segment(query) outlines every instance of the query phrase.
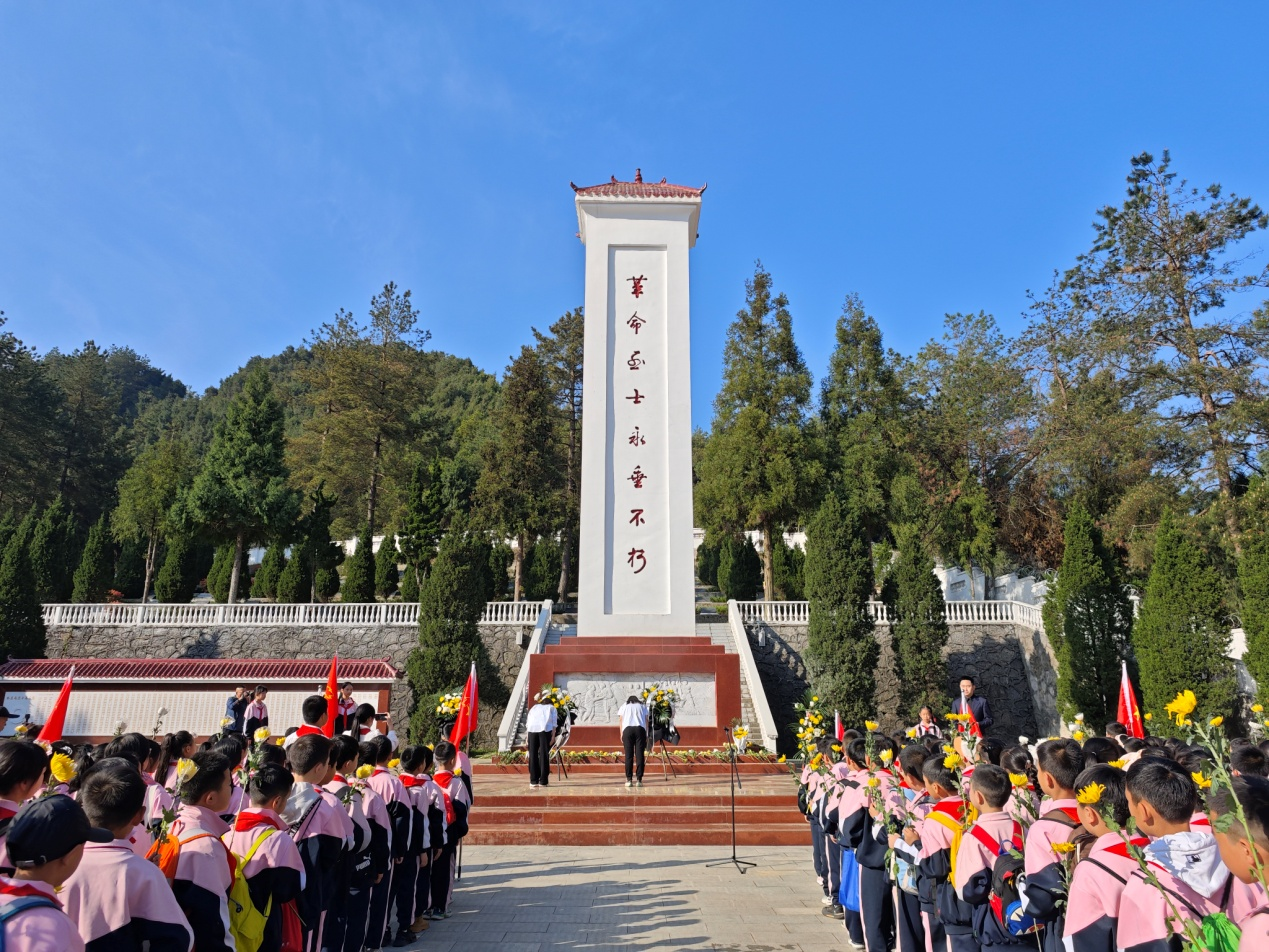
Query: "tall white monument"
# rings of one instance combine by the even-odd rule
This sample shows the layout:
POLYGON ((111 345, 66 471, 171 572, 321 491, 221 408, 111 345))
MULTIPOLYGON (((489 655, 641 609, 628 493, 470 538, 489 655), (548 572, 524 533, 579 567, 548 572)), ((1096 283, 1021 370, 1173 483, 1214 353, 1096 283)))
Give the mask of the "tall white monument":
POLYGON ((695 244, 703 188, 644 182, 638 170, 633 181, 574 188, 580 238, 585 246, 585 329, 583 453, 581 479, 578 635, 663 636, 695 634, 690 375, 689 278, 688 251, 695 244))

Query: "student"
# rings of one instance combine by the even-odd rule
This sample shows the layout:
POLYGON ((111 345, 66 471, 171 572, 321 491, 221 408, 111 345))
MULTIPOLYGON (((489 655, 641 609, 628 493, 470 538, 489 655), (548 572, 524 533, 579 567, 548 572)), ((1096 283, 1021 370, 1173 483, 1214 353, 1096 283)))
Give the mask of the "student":
POLYGON ((920 845, 918 829, 920 824, 935 802, 926 792, 921 770, 929 755, 924 746, 913 744, 900 751, 898 764, 902 779, 899 788, 905 800, 902 810, 894 815, 895 827, 889 836, 889 844, 899 862, 899 880, 896 884, 896 925, 899 952, 924 952, 926 945, 921 903, 916 890, 915 872, 918 866, 920 845))
POLYGON ((173 794, 177 785, 176 765, 179 759, 188 759, 193 756, 196 746, 192 735, 187 730, 166 734, 161 745, 161 763, 154 778, 173 794))
POLYGON ((431 895, 431 908, 429 918, 436 920, 448 918, 451 914, 448 907, 451 900, 457 847, 462 837, 455 832, 465 826, 471 802, 467 787, 454 772, 458 756, 457 748, 449 741, 440 741, 433 750, 438 769, 432 778, 442 793, 448 827, 450 834, 439 855, 433 859, 430 885, 431 895))
POLYGON ((431 776, 434 762, 433 748, 421 745, 422 763, 416 777, 418 782, 413 789, 420 794, 424 802, 430 848, 424 852, 417 882, 415 902, 416 918, 410 929, 416 934, 428 929, 427 911, 431 908, 431 863, 439 859, 443 852, 443 848, 448 839, 446 816, 445 794, 431 776))
POLYGON ((43 787, 49 762, 44 750, 32 742, 12 739, 0 740, 0 872, 8 872, 12 867, 7 857, 6 844, 8 827, 23 803, 31 798, 43 787))
POLYGON ((352 717, 357 705, 352 696, 353 686, 351 682, 344 682, 340 687, 337 708, 337 719, 334 732, 341 734, 348 730, 351 724, 352 717))
POLYGON ((81 863, 86 843, 110 843, 114 837, 109 830, 92 827, 80 805, 65 795, 54 794, 38 798, 25 805, 13 818, 7 837, 9 859, 15 868, 14 873, 0 875, 0 910, 8 914, 3 924, 3 940, 5 949, 18 952, 81 952, 86 947, 74 924, 63 911, 56 894, 81 863))
POLYGON ((330 767, 331 740, 320 735, 309 735, 296 742, 288 753, 294 784, 283 815, 289 826, 303 863, 306 882, 297 902, 304 929, 305 949, 314 952, 320 947, 323 920, 333 901, 345 845, 346 813, 328 802, 317 788, 331 778, 333 771, 330 767))
POLYGON ((558 713, 555 705, 539 694, 528 712, 526 720, 527 744, 527 752, 529 764, 529 780, 531 789, 549 786, 551 745, 558 722, 558 713))
POLYGON ((1098 763, 1107 763, 1120 760, 1124 754, 1124 750, 1115 740, 1104 737, 1090 737, 1084 743, 1082 748, 1083 758, 1083 766, 1088 767, 1098 763))
POLYGON ((1222 861, 1217 844, 1210 830, 1192 831, 1189 823, 1198 803, 1198 790, 1192 778, 1174 761, 1154 757, 1134 764, 1127 773, 1127 801, 1139 831, 1152 839, 1143 849, 1152 871, 1173 901, 1165 901, 1164 894, 1137 869, 1129 876, 1120 902, 1117 948, 1134 952, 1169 952, 1180 945, 1172 940, 1184 931, 1183 918, 1197 922, 1204 916, 1221 910, 1236 924, 1264 901, 1251 888, 1236 880, 1222 861))
MULTIPOLYGON (((857 882, 860 878, 858 851, 869 825, 868 798, 866 793, 869 774, 864 737, 856 735, 846 743, 842 761, 832 766, 832 773, 841 781, 826 803, 826 830, 835 827, 827 836, 831 850, 838 855, 829 857, 834 866, 829 869, 833 879, 833 904, 821 913, 831 918, 842 919, 852 945, 863 948, 867 940, 861 908, 850 908, 840 902, 842 881, 848 868, 854 867, 856 872, 852 879, 857 882)), ((852 899, 858 907, 862 906, 858 885, 852 899)))
POLYGON ((360 744, 380 736, 386 737, 389 742, 389 750, 397 748, 397 737, 391 726, 391 718, 387 714, 381 719, 372 705, 363 703, 355 709, 349 728, 346 732, 360 744), (378 726, 381 721, 385 727, 384 731, 378 726))
MULTIPOLYGON (((221 818, 228 824, 232 825, 237 815, 250 804, 247 793, 240 781, 242 774, 240 769, 244 764, 249 742, 241 735, 229 734, 212 743, 208 749, 224 756, 231 764, 231 786, 229 802, 221 814, 221 818)), ((265 748, 276 745, 261 745, 261 756, 265 748)))
POLYGON ((921 899, 928 945, 932 952, 978 952, 972 932, 972 909, 960 899, 952 885, 951 874, 959 845, 965 804, 958 792, 959 784, 955 772, 947 767, 940 751, 923 762, 922 775, 926 791, 934 803, 918 827, 921 848, 918 859, 918 893, 921 899))
POLYGON ((141 774, 146 789, 144 825, 152 832, 160 824, 164 810, 172 810, 174 803, 172 795, 158 780, 155 776, 163 766, 162 749, 161 745, 147 738, 150 755, 142 769, 141 774))
MULTIPOLYGON (((1269 869, 1269 780, 1256 776, 1241 776, 1234 779, 1232 792, 1222 789, 1209 796, 1209 806, 1212 817, 1218 819, 1235 813, 1233 798, 1236 797, 1246 817, 1246 827, 1236 819, 1228 826, 1218 822, 1213 824, 1213 831, 1223 863, 1240 882, 1255 888, 1259 885, 1256 868, 1269 869)), ((1255 908, 1238 923, 1243 931, 1238 952, 1255 952, 1269 948, 1269 899, 1262 892, 1255 908)))
POLYGON ((1127 728, 1121 722, 1113 721, 1107 724, 1104 731, 1104 736, 1118 742, 1120 738, 1127 734, 1127 728))
POLYGON ((350 819, 353 830, 353 842, 344 860, 340 884, 323 933, 323 948, 335 952, 348 948, 353 952, 359 952, 365 937, 371 889, 377 867, 380 874, 386 870, 386 811, 380 828, 366 812, 377 808, 370 801, 375 800, 378 811, 383 811, 382 802, 364 786, 351 784, 358 766, 358 746, 349 736, 339 735, 332 739, 332 759, 336 769, 330 781, 322 789, 339 799, 350 819))
POLYGON ((432 759, 430 750, 417 746, 408 746, 400 753, 399 778, 407 793, 411 806, 411 837, 402 860, 395 870, 393 893, 397 919, 397 934, 392 946, 403 947, 412 943, 420 930, 413 929, 416 917, 417 882, 423 857, 430 852, 431 846, 428 825, 428 801, 426 788, 415 775, 432 759), (423 750, 428 750, 426 758, 423 750))
POLYGON ((1265 778, 1269 775, 1269 761, 1259 747, 1249 744, 1234 747, 1231 753, 1230 764, 1232 773, 1237 776, 1265 778))
POLYGON ((1006 812, 1026 827, 1040 815, 1040 793, 1038 789, 1038 774, 1030 751, 1024 746, 1005 748, 1001 755, 1000 765, 1010 776, 1023 776, 1028 779, 1024 787, 1015 785, 1006 807, 1006 812))
POLYGON ((1027 878, 1023 895, 1025 912, 1044 924, 1040 937, 1040 946, 1043 952, 1058 952, 1062 947, 1063 914, 1066 907, 1066 887, 1059 855, 1052 846, 1071 842, 1081 830, 1074 787, 1085 762, 1085 752, 1074 739, 1045 740, 1037 749, 1037 781, 1044 798, 1041 802, 1039 816, 1027 831, 1024 855, 1024 870, 1027 878))
POLYGON ((295 731, 287 734, 283 743, 283 749, 289 749, 296 741, 305 736, 316 735, 324 736, 323 728, 328 718, 328 703, 325 697, 318 695, 309 695, 302 703, 302 716, 305 723, 295 731))
POLYGON ((999 922, 990 904, 994 865, 1005 849, 1021 850, 1024 846, 1021 826, 1004 809, 1012 790, 1012 785, 1006 772, 995 764, 980 764, 974 773, 970 786, 970 800, 978 812, 978 818, 961 839, 953 875, 953 887, 961 900, 973 907, 974 936, 981 945, 1017 946, 1035 944, 1032 936, 1010 936, 999 922))
POLYGON ((218 952, 235 948, 229 928, 228 891, 232 883, 232 868, 229 853, 219 838, 229 829, 222 816, 231 800, 231 763, 222 753, 208 750, 196 752, 191 759, 195 772, 179 785, 181 803, 168 835, 174 843, 155 843, 155 856, 161 856, 164 848, 180 848, 171 884, 174 894, 196 937, 199 952, 218 952))
POLYGON ((924 705, 919 712, 919 720, 915 728, 917 738, 928 736, 941 739, 943 735, 941 729, 933 717, 931 709, 924 705))
POLYGON ((78 800, 90 824, 110 831, 114 840, 107 843, 89 842, 85 846, 82 862, 67 880, 61 895, 67 916, 76 924, 89 952, 109 952, 147 949, 151 952, 189 952, 193 945, 193 932, 160 868, 136 854, 128 838, 144 813, 148 787, 128 759, 107 757, 90 768, 82 779, 78 800))
POLYGON ((885 765, 892 762, 896 753, 893 743, 885 735, 874 734, 872 755, 867 754, 867 741, 862 738, 851 742, 851 747, 862 745, 869 777, 864 781, 875 780, 882 804, 880 810, 869 793, 872 788, 865 786, 866 816, 855 851, 859 869, 860 905, 859 913, 863 924, 865 949, 871 952, 883 952, 893 946, 895 939, 895 912, 892 891, 888 883, 887 867, 888 837, 891 831, 888 814, 901 806, 902 794, 885 765))
POLYGON ((244 710, 245 723, 243 733, 253 747, 255 733, 260 727, 269 727, 269 717, 266 701, 268 693, 268 687, 261 685, 255 689, 252 700, 244 710))
MULTIPOLYGON (((374 949, 390 943, 388 916, 393 877, 398 863, 410 835, 412 814, 405 788, 386 766, 391 754, 391 744, 380 735, 359 746, 359 763, 372 769, 366 781, 366 788, 383 807, 382 817, 387 826, 387 838, 388 860, 386 872, 375 882, 372 889, 365 944, 367 948, 374 949)), ((375 818, 368 814, 373 824, 375 818)))
MULTIPOLYGON (((1078 796, 1098 795, 1096 802, 1078 804, 1077 810, 1083 830, 1095 838, 1087 857, 1076 864, 1070 883, 1063 937, 1064 946, 1069 952, 1115 952, 1120 901, 1127 879, 1139 868, 1119 830, 1126 830, 1130 815, 1126 794, 1126 777, 1123 771, 1109 765, 1097 764, 1081 772, 1074 786, 1078 796), (1108 817, 1116 825, 1113 829, 1107 821, 1108 817)), ((1148 837, 1136 836, 1131 839, 1131 844, 1141 849, 1149 843, 1148 837)))
POLYGON ((305 871, 297 847, 280 815, 293 788, 293 776, 283 767, 269 764, 259 768, 249 782, 248 794, 250 803, 236 818, 233 829, 221 837, 229 850, 245 865, 243 871, 253 905, 268 916, 259 952, 275 952, 282 946, 284 917, 294 913, 294 906, 286 907, 297 899, 305 885, 305 871))

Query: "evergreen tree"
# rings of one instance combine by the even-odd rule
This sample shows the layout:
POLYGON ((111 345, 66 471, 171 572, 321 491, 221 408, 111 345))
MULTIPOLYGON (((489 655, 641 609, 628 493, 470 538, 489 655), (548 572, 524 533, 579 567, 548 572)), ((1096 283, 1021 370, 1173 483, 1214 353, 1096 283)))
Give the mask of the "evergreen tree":
POLYGON ((535 601, 557 598, 561 571, 562 555, 559 543, 555 538, 548 536, 537 541, 531 548, 526 563, 525 599, 535 601))
POLYGON ((34 531, 34 518, 30 516, 12 533, 0 559, 0 658, 36 658, 44 656, 46 641, 41 607, 36 597, 35 581, 28 552, 29 541, 34 531))
POLYGON ((343 548, 332 540, 331 527, 336 499, 325 492, 322 484, 309 496, 310 509, 300 522, 301 544, 305 560, 304 570, 311 579, 311 600, 323 602, 331 600, 340 590, 340 580, 337 568, 344 560, 343 548))
MULTIPOLYGON (((420 582, 428 571, 441 535, 446 511, 443 480, 443 468, 439 458, 425 464, 421 458, 415 463, 405 501, 401 530, 398 534, 398 542, 406 567, 404 575, 416 599, 420 582)), ((407 583, 403 579, 402 590, 404 595, 407 583)))
POLYGON ((313 582, 308 565, 308 557, 303 548, 297 547, 279 574, 276 584, 276 602, 281 603, 300 603, 310 601, 313 582))
POLYGON ((374 583, 376 593, 386 598, 397 592, 399 583, 398 552, 393 532, 386 532, 382 540, 379 549, 376 554, 374 583))
POLYGON ((761 588, 763 577, 763 562, 747 537, 729 538, 724 541, 720 558, 718 574, 718 585, 727 599, 746 600, 754 598, 761 588))
POLYGON ((314 574, 314 593, 318 601, 327 602, 334 598, 340 592, 342 581, 336 568, 319 568, 314 574))
POLYGON ((137 541, 145 543, 143 593, 148 596, 150 583, 156 570, 159 544, 172 530, 172 508, 181 489, 190 479, 195 463, 191 452, 185 441, 166 438, 142 450, 118 484, 119 502, 112 515, 111 524, 114 537, 118 542, 137 541))
POLYGON ((1043 606, 1044 626, 1058 657, 1058 703, 1063 720, 1071 720, 1076 713, 1083 713, 1090 724, 1103 724, 1115 719, 1121 678, 1121 662, 1127 658, 1132 621, 1132 607, 1113 552, 1105 545, 1101 533, 1086 508, 1076 503, 1067 515, 1064 531, 1064 555, 1055 585, 1051 588, 1043 606))
POLYGON ((712 588, 717 587, 718 572, 720 556, 720 547, 707 536, 697 550, 697 575, 703 585, 712 588))
POLYGON ((909 722, 915 722, 921 707, 928 706, 937 718, 947 711, 947 667, 943 652, 950 634, 944 616, 944 599, 941 584, 934 572, 934 563, 916 531, 900 531, 898 551, 885 588, 892 613, 892 646, 895 672, 899 688, 899 714, 909 722))
POLYGON ((807 656, 808 669, 822 708, 840 710, 845 723, 858 724, 874 716, 875 674, 880 649, 873 633, 874 623, 866 605, 874 590, 873 566, 862 520, 855 506, 830 493, 817 511, 808 528, 805 570, 805 584, 810 610, 807 656))
POLYGON ((121 544, 116 561, 112 587, 126 599, 140 599, 146 578, 145 552, 139 542, 127 541, 121 544))
POLYGON ((188 603, 193 597, 201 575, 197 570, 195 546, 187 536, 177 535, 169 539, 163 563, 156 576, 154 584, 155 597, 159 602, 170 603, 188 603))
POLYGON ((216 602, 228 602, 234 553, 233 543, 221 545, 216 548, 213 561, 206 578, 208 591, 216 602))
POLYGON ((794 340, 786 296, 773 294, 771 277, 758 262, 753 279, 746 282, 746 304, 730 327, 724 352, 723 384, 715 401, 714 423, 700 462, 695 504, 707 529, 736 530, 757 529, 761 532, 764 599, 774 598, 773 539, 795 520, 814 493, 820 470, 804 431, 806 409, 810 403, 811 377, 794 340))
POLYGON ((17 528, 17 523, 13 511, 10 507, 0 519, 0 558, 2 555, 3 551, 17 528))
POLYGON ((74 574, 72 601, 78 603, 104 603, 114 577, 114 552, 109 540, 106 518, 104 514, 90 530, 79 565, 74 574))
POLYGON ((241 392, 234 398, 217 428, 200 470, 188 492, 177 502, 179 521, 185 528, 200 527, 220 541, 234 543, 226 601, 237 601, 246 573, 246 547, 253 539, 282 534, 295 522, 300 506, 298 494, 288 486, 288 472, 284 459, 284 422, 282 408, 262 367, 249 374, 241 392))
POLYGON ((509 571, 514 555, 512 549, 506 543, 500 542, 490 547, 488 555, 488 570, 486 574, 486 601, 498 600, 505 596, 509 580, 509 571))
POLYGON ((802 600, 804 591, 804 565, 805 557, 802 549, 795 546, 789 546, 784 540, 783 534, 779 534, 774 541, 773 568, 776 591, 781 598, 787 600, 802 600))
MULTIPOLYGON (((1165 705, 1184 689, 1193 689, 1198 700, 1197 713, 1203 716, 1232 716, 1236 691, 1233 663, 1227 656, 1231 632, 1221 603, 1224 590, 1221 578, 1196 544, 1182 531, 1169 511, 1165 511, 1156 532, 1154 559, 1131 638, 1140 673, 1143 708, 1161 714, 1165 705)), ((1179 733, 1179 729, 1158 715, 1153 722, 1154 728, 1179 733)))
POLYGON ((252 584, 253 593, 258 597, 276 597, 278 592, 278 581, 287 563, 285 552, 286 546, 279 540, 275 540, 266 550, 252 584))
POLYGON ((400 593, 402 601, 408 603, 413 603, 418 601, 419 593, 418 577, 412 567, 408 566, 401 574, 400 593))
POLYGON ((29 555, 35 579, 37 596, 41 603, 63 603, 69 601, 73 590, 73 567, 77 562, 75 520, 59 494, 44 511, 34 529, 29 555))
POLYGON ((1256 681, 1260 703, 1269 705, 1269 532, 1256 531, 1248 533, 1244 540, 1242 556, 1238 564, 1238 575, 1242 596, 1242 624, 1246 637, 1244 660, 1250 675, 1256 681))
POLYGON ((342 601, 353 603, 366 603, 375 601, 374 581, 375 577, 375 564, 371 531, 369 525, 365 525, 357 539, 357 543, 352 555, 347 558, 345 576, 341 587, 342 601))

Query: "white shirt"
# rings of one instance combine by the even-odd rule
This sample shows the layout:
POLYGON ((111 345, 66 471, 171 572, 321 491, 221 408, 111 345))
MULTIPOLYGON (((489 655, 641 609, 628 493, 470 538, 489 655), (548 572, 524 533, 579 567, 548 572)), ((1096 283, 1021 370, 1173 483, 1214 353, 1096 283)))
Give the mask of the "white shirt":
POLYGON ((648 720, 648 712, 645 705, 627 702, 620 710, 621 727, 623 731, 629 727, 643 727, 646 731, 648 720))
POLYGON ((554 705, 546 703, 535 703, 528 712, 526 728, 529 733, 553 732, 557 725, 557 710, 554 705))

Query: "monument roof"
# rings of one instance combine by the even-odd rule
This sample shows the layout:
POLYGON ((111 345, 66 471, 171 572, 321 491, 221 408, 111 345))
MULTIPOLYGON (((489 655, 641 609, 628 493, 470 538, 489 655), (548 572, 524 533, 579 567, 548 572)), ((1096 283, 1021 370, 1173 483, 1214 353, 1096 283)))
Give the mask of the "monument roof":
POLYGON ((695 187, 669 184, 664 177, 658 182, 643 182, 641 169, 636 169, 635 179, 631 182, 619 181, 613 175, 609 182, 591 186, 579 186, 570 182, 571 187, 579 197, 626 198, 649 198, 653 199, 694 198, 699 199, 707 186, 695 187))

